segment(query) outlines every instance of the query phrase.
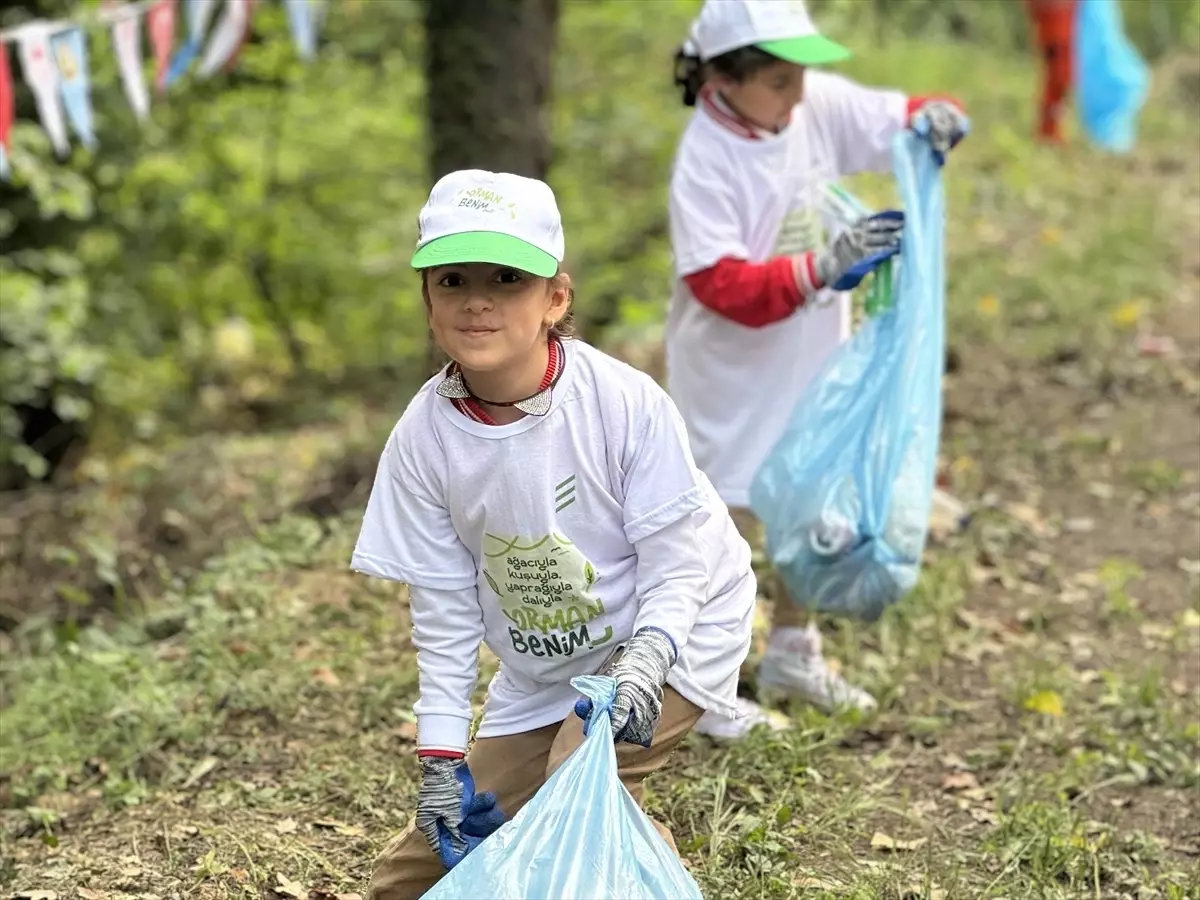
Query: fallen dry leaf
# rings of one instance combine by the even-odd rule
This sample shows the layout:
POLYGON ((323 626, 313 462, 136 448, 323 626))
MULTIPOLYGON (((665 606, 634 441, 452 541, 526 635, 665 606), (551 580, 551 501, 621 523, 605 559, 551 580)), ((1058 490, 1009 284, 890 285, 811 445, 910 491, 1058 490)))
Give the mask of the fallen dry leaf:
POLYGON ((104 892, 81 887, 76 889, 77 895, 83 900, 103 900, 108 895, 104 892))
POLYGON ((941 762, 944 768, 956 770, 965 771, 970 769, 970 765, 961 757, 956 754, 950 753, 942 757, 941 762))
POLYGON ((333 820, 322 820, 313 822, 314 827, 332 830, 339 835, 348 836, 361 836, 365 835, 365 829, 360 826, 354 825, 350 825, 333 820))
POLYGON ((912 840, 899 840, 882 832, 875 832, 872 837, 870 843, 871 848, 878 851, 906 852, 918 850, 928 842, 928 838, 919 838, 912 840))
POLYGON ((971 772, 965 771, 961 771, 949 774, 943 777, 941 784, 942 789, 948 791, 957 791, 978 788, 979 784, 977 778, 971 772))
POLYGON ((1178 351, 1177 345, 1172 337, 1143 333, 1138 335, 1136 342, 1137 353, 1142 356, 1156 358, 1176 355, 1178 351))
POLYGON ((216 757, 210 756, 201 760, 194 766, 182 787, 185 789, 193 787, 216 768, 220 761, 216 757))
POLYGON ((1005 513, 1011 518, 1027 527, 1037 536, 1044 536, 1048 529, 1047 523, 1035 507, 1024 503, 1010 503, 1004 507, 1005 513))
POLYGON ((287 818, 280 821, 275 824, 275 830, 280 834, 291 834, 297 831, 298 823, 293 818, 287 818))
POLYGON ((844 887, 840 883, 826 880, 818 877, 807 875, 797 877, 793 882, 797 887, 825 891, 837 891, 844 887))
POLYGON ((294 900, 306 900, 308 891, 298 882, 294 881, 282 874, 277 874, 277 885, 271 888, 274 893, 280 896, 294 900))
POLYGON ((341 682, 337 675, 328 667, 322 666, 314 669, 311 674, 313 680, 330 687, 335 687, 340 686, 341 682))
POLYGON ((973 820, 981 824, 988 825, 994 825, 999 821, 992 811, 984 807, 976 806, 971 806, 966 810, 973 820))

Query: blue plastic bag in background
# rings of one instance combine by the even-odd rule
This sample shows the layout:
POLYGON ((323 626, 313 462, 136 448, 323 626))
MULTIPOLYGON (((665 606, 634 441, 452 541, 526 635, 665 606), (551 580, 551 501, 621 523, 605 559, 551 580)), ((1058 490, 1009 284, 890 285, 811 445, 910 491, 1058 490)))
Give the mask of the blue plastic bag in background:
POLYGON ((892 303, 838 348, 801 397, 784 434, 762 464, 751 487, 751 506, 765 527, 768 554, 795 602, 812 609, 873 620, 916 585, 928 529, 940 436, 945 337, 944 318, 944 196, 940 170, 928 141, 905 131, 893 140, 893 161, 906 221, 894 282, 892 303))
POLYGON ((1125 34, 1118 0, 1080 0, 1076 10, 1073 51, 1078 113, 1082 127, 1090 140, 1105 150, 1118 153, 1129 152, 1134 146, 1138 115, 1148 93, 1149 81, 1148 68, 1125 34))
POLYGON ((572 678, 572 685, 594 702, 583 743, 517 814, 468 855, 423 896, 422 900, 703 900, 696 883, 619 780, 609 717, 616 681, 603 675, 572 678))

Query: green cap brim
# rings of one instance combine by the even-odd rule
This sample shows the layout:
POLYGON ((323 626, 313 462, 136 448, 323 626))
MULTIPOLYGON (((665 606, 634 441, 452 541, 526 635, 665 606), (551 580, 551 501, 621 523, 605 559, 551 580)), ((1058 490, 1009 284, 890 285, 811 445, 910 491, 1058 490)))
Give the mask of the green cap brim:
POLYGON ((485 231, 476 231, 448 235, 434 240, 416 250, 410 264, 415 270, 438 266, 473 263, 485 263, 508 266, 542 277, 552 277, 557 273, 558 263, 553 256, 516 237, 501 233, 485 231))
POLYGON ((821 66, 843 61, 849 58, 852 54, 847 48, 821 35, 807 35, 809 36, 759 42, 755 46, 767 53, 789 62, 806 66, 821 66))

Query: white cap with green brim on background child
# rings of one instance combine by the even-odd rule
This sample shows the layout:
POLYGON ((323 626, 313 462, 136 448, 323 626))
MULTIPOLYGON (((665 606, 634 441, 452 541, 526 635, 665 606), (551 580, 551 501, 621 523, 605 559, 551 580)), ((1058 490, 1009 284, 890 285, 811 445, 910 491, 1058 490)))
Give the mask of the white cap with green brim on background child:
POLYGON ((481 263, 508 266, 542 277, 555 276, 564 257, 565 247, 561 218, 553 192, 545 182, 516 175, 474 169, 451 172, 436 183, 419 217, 419 238, 411 264, 414 269, 456 264, 481 263))
POLYGON ((753 46, 785 61, 805 66, 820 66, 842 61, 852 56, 849 50, 819 33, 810 16, 803 0, 707 0, 692 27, 690 41, 702 62, 743 47, 753 46))

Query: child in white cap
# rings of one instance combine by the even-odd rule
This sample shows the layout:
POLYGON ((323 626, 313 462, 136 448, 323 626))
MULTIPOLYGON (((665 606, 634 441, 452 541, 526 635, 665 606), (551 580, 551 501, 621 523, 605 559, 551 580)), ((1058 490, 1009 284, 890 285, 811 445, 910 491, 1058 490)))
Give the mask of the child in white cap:
MULTIPOLYGON (((686 422, 693 453, 751 542, 758 540, 758 526, 748 508, 750 481, 782 432, 805 386, 850 331, 849 290, 877 263, 898 250, 904 218, 893 213, 861 219, 834 236, 820 206, 826 182, 864 171, 890 172, 892 136, 913 127, 943 156, 965 133, 966 119, 956 101, 869 88, 815 68, 847 59, 849 51, 818 32, 801 0, 707 0, 676 60, 676 81, 695 112, 678 146, 670 183, 670 226, 677 276, 665 333, 669 389, 686 422)), ((757 683, 828 709, 842 705, 871 710, 876 701, 826 663, 818 630, 776 584, 772 627, 757 683)), ((718 739, 737 739, 759 723, 779 724, 755 704, 743 699, 738 719, 704 716, 696 730, 718 739)))
POLYGON ((518 811, 582 740, 582 710, 569 679, 603 670, 618 683, 612 718, 620 777, 637 800, 645 777, 660 767, 704 712, 733 716, 739 669, 749 650, 756 592, 749 547, 706 477, 694 465, 683 423, 670 397, 648 376, 568 336, 571 278, 561 270, 565 243, 556 199, 547 184, 514 175, 472 170, 452 173, 436 183, 420 216, 420 238, 411 264, 419 271, 432 335, 453 362, 418 391, 386 442, 353 557, 354 570, 407 584, 418 673, 417 726, 422 779, 413 826, 385 849, 374 872, 369 895, 377 900, 418 898, 481 839, 518 811), (475 740, 467 752, 481 643, 499 658, 475 740))

